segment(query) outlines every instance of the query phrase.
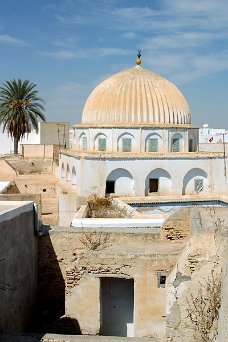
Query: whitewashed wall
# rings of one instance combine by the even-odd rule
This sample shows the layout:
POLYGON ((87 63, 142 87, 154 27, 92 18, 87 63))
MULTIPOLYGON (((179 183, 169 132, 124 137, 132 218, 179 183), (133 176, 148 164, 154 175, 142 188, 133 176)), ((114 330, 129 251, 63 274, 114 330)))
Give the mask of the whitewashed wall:
POLYGON ((198 129, 176 128, 142 128, 74 128, 74 135, 72 143, 73 148, 82 149, 82 144, 81 139, 82 135, 87 137, 87 150, 92 151, 97 150, 97 139, 99 136, 106 137, 106 150, 112 152, 117 152, 122 150, 122 138, 128 137, 132 137, 132 152, 145 152, 146 148, 146 143, 149 137, 158 137, 158 143, 159 151, 164 152, 171 151, 172 138, 180 138, 180 152, 188 152, 189 144, 189 138, 193 138, 194 142, 195 150, 197 150, 198 142, 198 129))
MULTIPOLYGON (((149 178, 159 178, 159 194, 164 195, 170 195, 195 194, 194 183, 194 179, 199 178, 204 178, 204 186, 203 193, 208 194, 223 193, 228 191, 228 183, 224 175, 224 158, 192 158, 158 159, 153 159, 121 158, 117 159, 113 158, 92 158, 88 157, 79 159, 62 154, 60 161, 60 165, 64 165, 65 171, 68 164, 70 171, 75 165, 76 177, 75 191, 82 196, 87 196, 93 193, 97 193, 101 195, 105 195, 106 180, 116 180, 116 190, 120 196, 130 194, 137 196, 143 196, 147 193, 149 178), (116 176, 112 179, 109 178, 112 172, 116 176), (132 176, 125 177, 128 173, 132 176), (119 177, 115 178, 119 173, 119 177)), ((62 183, 71 186, 70 180, 66 181, 66 177, 62 177, 62 183)))

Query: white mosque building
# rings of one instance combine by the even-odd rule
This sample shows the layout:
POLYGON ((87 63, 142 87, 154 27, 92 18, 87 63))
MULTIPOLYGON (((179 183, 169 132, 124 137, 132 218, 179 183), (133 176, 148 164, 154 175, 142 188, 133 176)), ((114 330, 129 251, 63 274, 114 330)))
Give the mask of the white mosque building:
POLYGON ((81 124, 73 125, 73 135, 72 148, 62 150, 60 158, 60 175, 61 183, 74 191, 80 196, 88 196, 95 193, 101 195, 113 194, 117 196, 186 195, 207 195, 228 192, 226 169, 226 159, 223 153, 198 152, 199 140, 199 128, 191 124, 191 118, 189 106, 184 96, 176 86, 159 75, 141 67, 140 51, 134 67, 120 72, 110 77, 101 83, 92 91, 85 104, 81 124))

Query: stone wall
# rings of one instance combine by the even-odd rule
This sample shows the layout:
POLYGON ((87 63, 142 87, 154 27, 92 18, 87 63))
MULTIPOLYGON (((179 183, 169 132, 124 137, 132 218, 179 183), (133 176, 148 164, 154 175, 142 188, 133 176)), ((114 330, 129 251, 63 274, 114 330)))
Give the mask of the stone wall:
POLYGON ((222 237, 223 243, 221 246, 223 245, 224 247, 222 251, 222 277, 221 282, 222 280, 221 301, 221 306, 219 314, 217 342, 228 341, 228 238, 227 233, 226 235, 222 237))
POLYGON ((191 228, 190 208, 179 208, 181 209, 177 209, 174 213, 169 216, 163 225, 161 233, 161 237, 164 239, 171 240, 169 241, 183 240, 189 237, 190 236, 191 228))
POLYGON ((227 226, 227 208, 194 208, 191 214, 192 235, 179 256, 178 261, 167 280, 167 331, 168 341, 177 342, 182 341, 191 342, 195 340, 200 341, 215 341, 217 333, 219 334, 217 342, 221 342, 227 340, 227 299, 227 267, 228 243, 226 234, 227 226), (219 321, 218 322, 216 311, 220 305, 219 321), (221 293, 220 286, 222 286, 222 298, 221 293), (194 315, 193 320, 190 314, 194 315))
MULTIPOLYGON (((26 330, 31 324, 36 307, 37 291, 37 270, 38 262, 37 239, 34 233, 34 214, 33 203, 29 202, 18 202, 19 206, 0 215, 0 232, 1 236, 0 243, 0 304, 1 311, 0 318, 0 332, 21 332, 26 330)), ((12 207, 10 203, 5 202, 4 206, 12 207)), ((0 207, 3 208, 3 203, 0 202, 0 207)))
POLYGON ((176 262, 180 250, 183 246, 183 242, 174 242, 159 240, 159 234, 149 232, 145 233, 127 232, 127 230, 115 232, 108 232, 98 231, 97 233, 70 228, 61 229, 56 228, 47 235, 42 236, 39 241, 39 273, 40 279, 39 286, 40 300, 43 304, 43 311, 51 312, 55 301, 56 310, 62 312, 66 303, 65 313, 77 322, 82 334, 98 334, 100 329, 100 277, 117 277, 135 280, 134 293, 135 298, 134 317, 134 324, 135 336, 143 336, 162 337, 165 333, 165 288, 158 287, 158 277, 161 272, 168 275, 176 262), (93 241, 100 240, 100 245, 93 249, 93 241), (88 243, 88 238, 94 240, 88 243))

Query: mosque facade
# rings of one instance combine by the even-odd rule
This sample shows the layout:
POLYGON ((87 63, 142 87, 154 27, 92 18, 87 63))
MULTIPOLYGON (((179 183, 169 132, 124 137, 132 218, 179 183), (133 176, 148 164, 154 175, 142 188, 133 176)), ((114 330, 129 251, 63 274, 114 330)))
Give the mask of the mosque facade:
POLYGON ((226 159, 222 153, 199 152, 199 128, 191 123, 190 109, 184 96, 176 86, 161 76, 141 67, 140 53, 139 52, 135 67, 120 72, 110 77, 101 83, 92 91, 85 104, 81 123, 73 126, 72 149, 63 150, 60 157, 60 181, 81 196, 88 196, 94 193, 101 195, 132 196, 173 195, 207 195, 224 192, 228 190, 226 178, 226 159))

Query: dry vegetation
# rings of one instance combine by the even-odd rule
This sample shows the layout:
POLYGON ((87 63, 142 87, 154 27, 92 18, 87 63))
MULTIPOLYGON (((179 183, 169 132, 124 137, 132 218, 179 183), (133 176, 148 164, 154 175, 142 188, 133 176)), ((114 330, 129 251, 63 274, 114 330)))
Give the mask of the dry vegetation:
POLYGON ((126 210, 123 208, 118 208, 117 206, 113 205, 113 201, 112 198, 108 198, 100 196, 99 196, 95 194, 95 195, 90 196, 87 201, 89 208, 89 217, 92 218, 125 218, 126 216, 126 210))
POLYGON ((199 283, 199 289, 197 293, 191 294, 189 295, 188 304, 188 316, 194 328, 195 332, 194 337, 196 341, 210 342, 214 341, 217 335, 217 327, 219 315, 219 309, 221 305, 221 279, 220 274, 216 274, 212 271, 208 279, 203 279, 203 281, 199 283))
POLYGON ((79 239, 80 241, 87 250, 93 251, 105 248, 106 247, 109 240, 109 235, 106 233, 101 232, 103 231, 93 231, 91 232, 85 232, 83 233, 83 237, 79 239))

